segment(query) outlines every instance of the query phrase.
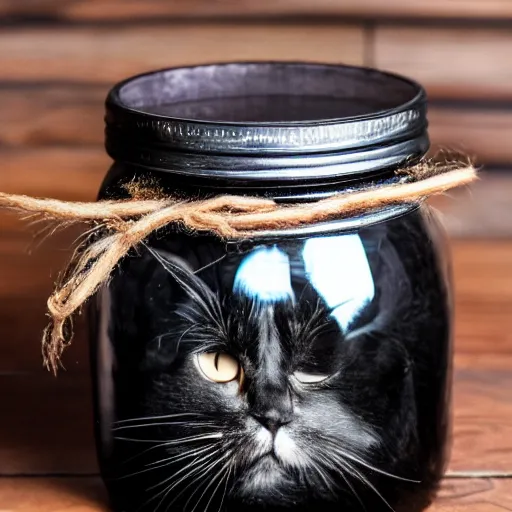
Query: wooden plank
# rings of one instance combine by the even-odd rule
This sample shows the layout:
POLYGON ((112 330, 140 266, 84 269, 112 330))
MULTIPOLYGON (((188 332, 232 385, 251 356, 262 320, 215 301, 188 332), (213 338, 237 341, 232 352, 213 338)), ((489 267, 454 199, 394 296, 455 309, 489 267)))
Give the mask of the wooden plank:
POLYGON ((3 148, 0 152, 1 165, 0 180, 0 190, 6 193, 12 193, 34 195, 41 197, 47 196, 69 200, 94 200, 96 196, 102 181, 112 162, 102 147, 96 145, 92 147, 74 148, 62 147, 45 147, 28 150, 3 148))
POLYGON ((512 398, 510 394, 512 383, 512 360, 508 357, 508 366, 502 369, 479 369, 480 358, 477 354, 472 361, 472 367, 457 369, 455 377, 453 441, 452 453, 449 470, 453 474, 487 473, 491 474, 501 472, 505 474, 512 472, 512 441, 504 441, 512 438, 512 398))
MULTIPOLYGON (((90 387, 87 375, 62 372, 57 379, 41 368, 39 372, 27 373, 0 373, 0 404, 4 418, 9 419, 0 423, 0 475, 86 474, 97 473, 97 468, 92 429, 93 423, 90 387)), ((0 508, 5 504, 0 501, 0 508)))
POLYGON ((17 2, 16 0, 0 0, 0 15, 5 16, 32 17, 36 16, 59 20, 84 20, 91 21, 149 19, 164 17, 185 17, 190 18, 203 17, 260 16, 268 17, 288 15, 299 16, 361 16, 374 18, 378 16, 403 17, 478 18, 500 19, 512 17, 512 6, 508 0, 412 0, 406 3, 399 0, 389 0, 385 2, 378 0, 345 0, 341 2, 330 0, 318 0, 313 3, 307 0, 262 0, 258 2, 242 1, 235 2, 229 1, 189 0, 185 2, 174 0, 147 0, 143 3, 132 0, 73 0, 64 2, 55 0, 46 0, 17 2))
POLYGON ((380 26, 376 28, 374 45, 375 51, 374 65, 380 68, 407 75, 417 80, 425 86, 431 97, 456 98, 511 99, 512 61, 508 58, 512 50, 512 32, 508 29, 503 29, 420 27, 408 28, 397 26, 380 26))
POLYGON ((446 228, 452 238, 509 239, 512 235, 512 203, 510 199, 512 192, 512 174, 505 170, 480 172, 480 179, 470 186, 451 191, 444 195, 432 198, 428 201, 441 215, 446 228))
MULTIPOLYGON (((43 281, 39 289, 34 290, 34 282, 32 286, 32 298, 28 293, 23 297, 0 295, 0 374, 26 373, 28 371, 37 372, 42 369, 41 343, 42 333, 48 322, 46 303, 53 282, 49 274, 43 274, 39 281, 43 281)), ((75 324, 75 335, 73 345, 66 351, 65 362, 66 371, 73 374, 88 371, 88 347, 83 318, 79 316, 75 324)), ((34 277, 29 280, 34 281, 37 277, 34 272, 34 277)))
POLYGON ((0 86, 0 110, 2 114, 2 122, 0 126, 0 145, 11 146, 78 145, 102 144, 104 131, 104 103, 109 87, 105 85, 75 84, 71 83, 67 85, 31 85, 17 84, 0 86))
MULTIPOLYGON (((76 478, 29 478, 16 479, 8 478, 0 478, 0 501, 4 510, 12 512, 108 512, 107 496, 102 483, 99 478, 90 477, 76 478)), ((509 510, 512 505, 512 479, 446 479, 443 483, 437 499, 427 512, 497 512, 509 510)))
POLYGON ((512 343, 512 287, 512 244, 508 241, 482 241, 459 240, 452 243, 453 266, 456 303, 456 348, 459 353, 511 353, 512 343))
POLYGON ((77 478, 0 478, 0 511, 5 512, 109 512, 105 489, 98 477, 88 478, 77 478))
POLYGON ((428 512, 503 512, 512 509, 512 479, 446 479, 443 483, 437 499, 433 505, 428 509, 428 512))
POLYGON ((512 353, 512 297, 512 252, 510 242, 486 242, 456 241, 452 245, 455 293, 456 329, 456 348, 458 352, 481 353, 512 353))
POLYGON ((473 157, 478 164, 510 164, 512 160, 512 148, 510 144, 510 133, 512 133, 512 110, 502 109, 470 108, 454 108, 433 106, 429 110, 429 130, 434 151, 445 150, 455 151, 473 157))
MULTIPOLYGON (((69 371, 61 373, 57 379, 42 370, 31 372, 0 372, 0 406, 10 420, 0 422, 0 475, 33 474, 89 474, 97 471, 92 434, 90 387, 87 371, 87 358, 71 359, 68 354, 65 361, 69 371)), ((456 359, 454 398, 454 437, 450 470, 451 475, 486 474, 512 474, 512 397, 510 393, 512 386, 512 355, 499 355, 466 354, 456 359)), ((25 352, 37 349, 25 345, 25 352)))
MULTIPOLYGON (((2 505, 2 511, 17 512, 109 512, 106 493, 102 483, 98 477, 64 478, 48 478, 28 478, 15 479, 9 478, 0 478, 0 501, 2 505)), ((436 500, 427 512, 502 512, 511 508, 512 504, 512 479, 445 479, 436 500)))
MULTIPOLYGON (((0 127, 0 145, 11 147, 24 147, 62 145, 103 145, 103 134, 104 101, 109 87, 105 85, 84 84, 54 85, 43 85, 0 87, 0 109, 3 121, 0 127)), ((447 148, 475 156, 479 163, 507 163, 512 161, 512 148, 509 142, 509 135, 512 131, 512 110, 505 110, 478 108, 455 108, 434 106, 429 109, 430 132, 434 149, 447 148)))
POLYGON ((142 27, 113 29, 109 27, 88 28, 84 27, 62 28, 5 28, 0 31, 0 47, 7 49, 0 58, 0 80, 68 80, 96 83, 111 83, 137 73, 169 66, 217 61, 246 60, 305 60, 361 64, 364 60, 364 29, 358 25, 324 24, 224 24, 220 25, 169 23, 142 27))

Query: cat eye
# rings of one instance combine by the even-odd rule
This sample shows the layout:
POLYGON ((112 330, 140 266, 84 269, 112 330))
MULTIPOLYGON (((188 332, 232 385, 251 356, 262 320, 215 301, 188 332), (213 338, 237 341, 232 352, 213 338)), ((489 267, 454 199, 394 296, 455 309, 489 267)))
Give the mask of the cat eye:
POLYGON ((296 371, 293 375, 299 382, 307 384, 312 384, 321 382, 325 380, 329 377, 328 375, 324 375, 314 374, 298 371, 296 371))
POLYGON ((241 380, 242 369, 238 361, 227 353, 221 352, 206 352, 197 355, 197 362, 200 369, 206 378, 212 381, 220 383, 225 383, 233 381, 238 378, 241 380))

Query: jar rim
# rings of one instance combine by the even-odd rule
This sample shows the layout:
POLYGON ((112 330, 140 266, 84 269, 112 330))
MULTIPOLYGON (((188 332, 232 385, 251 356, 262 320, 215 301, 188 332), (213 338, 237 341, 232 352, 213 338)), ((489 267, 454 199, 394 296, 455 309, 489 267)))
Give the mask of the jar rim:
POLYGON ((425 123, 422 107, 426 99, 425 91, 418 83, 400 75, 363 67, 305 62, 233 62, 177 67, 143 73, 120 82, 111 89, 107 99, 107 127, 123 111, 132 121, 148 127, 160 141, 192 149, 229 150, 236 152, 249 152, 262 149, 262 140, 267 150, 308 152, 340 149, 349 146, 358 147, 357 139, 367 145, 399 132, 405 133, 425 123), (214 119, 202 119, 197 116, 180 116, 164 115, 146 110, 163 103, 180 103, 191 99, 206 100, 219 97, 233 97, 233 92, 249 96, 261 91, 270 96, 278 90, 284 95, 306 97, 313 91, 320 97, 331 98, 337 93, 351 100, 366 101, 379 101, 383 106, 362 114, 287 121, 245 121, 214 119), (289 90, 289 86, 300 79, 299 93, 289 90), (206 78, 210 79, 206 85, 198 82, 206 78), (358 91, 363 86, 365 91, 358 91))
MULTIPOLYGON (((401 75, 368 67, 339 64, 292 61, 249 61, 245 62, 226 62, 183 66, 154 70, 136 75, 126 79, 113 86, 109 94, 108 100, 118 104, 129 110, 146 115, 154 115, 159 118, 166 118, 203 124, 245 126, 296 126, 315 125, 319 123, 332 123, 347 122, 389 115, 409 108, 425 98, 425 92, 421 85, 413 80, 401 75), (250 68, 257 72, 274 71, 279 68, 286 68, 287 71, 300 68, 309 72, 331 70, 345 75, 350 74, 366 78, 376 78, 388 80, 388 86, 404 86, 410 90, 409 99, 387 107, 366 114, 339 116, 318 119, 289 121, 245 121, 207 120, 196 117, 186 117, 165 115, 147 111, 144 107, 156 105, 146 105, 142 103, 146 98, 134 95, 131 89, 140 86, 139 82, 166 80, 173 74, 187 72, 192 73, 192 79, 197 79, 193 75, 212 70, 229 73, 241 68, 245 71, 250 68)), ((166 96, 168 100, 179 102, 179 98, 166 96)), ((147 98, 161 102, 162 98, 153 98, 147 98)), ((269 83, 265 84, 267 95, 269 83)), ((203 99, 211 99, 210 95, 203 99)))
POLYGON ((425 90, 417 83, 400 75, 364 67, 306 62, 271 61, 267 62, 229 62, 169 68, 145 73, 120 82, 111 89, 106 102, 106 145, 108 153, 115 159, 141 166, 190 174, 192 169, 205 175, 219 177, 231 175, 235 179, 262 179, 275 169, 277 178, 290 179, 313 177, 356 174, 396 165, 423 155, 428 148, 425 90), (326 118, 277 121, 224 120, 213 117, 164 115, 157 110, 163 107, 189 104, 186 108, 201 109, 193 102, 202 101, 208 108, 219 99, 248 98, 263 94, 270 98, 280 94, 287 97, 310 101, 312 97, 323 99, 327 109, 330 101, 339 109, 355 109, 356 115, 335 116, 326 118), (301 155, 321 156, 329 154, 329 165, 319 164, 320 174, 302 167, 293 157, 301 155), (246 159, 242 166, 247 169, 247 159, 252 161, 247 170, 234 177, 233 156, 246 159), (363 163, 353 164, 359 151, 363 163))

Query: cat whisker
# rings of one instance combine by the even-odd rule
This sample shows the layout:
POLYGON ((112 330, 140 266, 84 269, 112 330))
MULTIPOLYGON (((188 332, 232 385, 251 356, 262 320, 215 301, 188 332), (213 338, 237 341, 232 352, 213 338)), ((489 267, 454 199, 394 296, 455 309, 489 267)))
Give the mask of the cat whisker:
POLYGON ((166 445, 166 441, 156 445, 148 448, 133 456, 127 459, 123 462, 123 464, 127 464, 132 461, 144 455, 153 450, 164 447, 166 445))
POLYGON ((232 463, 229 467, 226 477, 226 482, 224 488, 223 494, 221 499, 219 507, 218 512, 222 512, 222 509, 227 492, 229 481, 233 467, 232 463))
MULTIPOLYGON (((148 491, 153 490, 166 484, 170 482, 173 488, 187 478, 192 475, 197 471, 204 467, 212 462, 212 458, 218 453, 219 449, 217 449, 210 453, 201 457, 201 456, 196 457, 195 459, 173 474, 159 483, 152 486, 148 488, 148 491), (178 480, 173 483, 173 479, 184 473, 185 471, 185 475, 178 480)), ((167 488, 162 489, 155 497, 161 496, 163 494, 167 492, 167 488)))
MULTIPOLYGON (((187 490, 195 483, 203 478, 208 472, 209 467, 213 464, 209 462, 210 465, 205 469, 205 464, 189 473, 186 478, 192 476, 197 475, 192 481, 181 490, 169 504, 166 508, 166 512, 170 510, 174 502, 187 490), (196 474, 199 472, 199 475, 196 474)), ((172 490, 174 488, 184 479, 183 479, 175 484, 171 485, 162 499, 158 506, 162 503, 172 490)), ((200 488, 201 484, 197 487, 200 488)))
POLYGON ((194 271, 193 274, 197 274, 210 267, 218 263, 227 257, 226 256, 225 254, 213 261, 194 271))
POLYGON ((125 460, 123 464, 125 464, 125 465, 142 456, 153 450, 169 446, 169 441, 163 441, 142 451, 139 453, 125 460))
MULTIPOLYGON (((228 452, 220 459, 209 465, 199 476, 193 480, 196 481, 207 476, 210 471, 220 463, 227 457, 231 455, 231 452, 228 452)), ((183 510, 186 510, 189 503, 193 497, 200 489, 202 485, 199 485, 195 491, 191 495, 188 499, 183 508, 183 510)), ((189 486, 188 486, 169 504, 169 508, 175 501, 189 486)), ((201 496, 200 500, 203 497, 201 496)))
MULTIPOLYGON (((148 490, 158 487, 170 482, 168 486, 156 494, 145 503, 145 505, 162 496, 154 511, 157 512, 171 491, 182 482, 201 471, 207 465, 211 464, 211 459, 215 454, 206 457, 200 458, 193 459, 195 460, 185 468, 182 470, 189 469, 180 479, 174 482, 172 481, 178 473, 150 488, 148 490)), ((185 490, 194 482, 190 482, 184 489, 185 490)), ((175 499, 182 494, 182 490, 175 499)), ((172 503, 165 510, 169 510, 172 503)))
POLYGON ((173 262, 166 259, 150 247, 146 246, 148 250, 169 274, 179 283, 190 298, 202 309, 204 313, 209 319, 219 330, 219 332, 225 333, 225 327, 220 320, 223 318, 218 298, 205 284, 192 273, 173 262))
MULTIPOLYGON (((171 485, 169 489, 165 493, 165 494, 157 507, 154 512, 159 508, 161 504, 172 490, 184 480, 192 476, 198 472, 201 473, 193 479, 169 504, 166 510, 169 510, 173 503, 191 486, 199 480, 207 475, 211 469, 212 469, 224 460, 231 453, 229 453, 220 459, 211 462, 212 455, 206 463, 201 465, 199 468, 195 468, 177 482, 171 485)), ((199 485, 198 489, 201 487, 199 485)), ((186 504, 184 508, 186 508, 186 504)), ((162 493, 158 494, 161 495, 162 493)))
POLYGON ((162 463, 167 461, 171 461, 173 462, 185 456, 185 454, 193 453, 193 455, 197 455, 205 451, 211 450, 217 446, 215 444, 207 447, 200 448, 196 448, 182 452, 176 455, 153 462, 146 464, 147 467, 162 463))
POLYGON ((346 453, 343 455, 355 463, 359 464, 372 471, 387 477, 397 480, 410 483, 419 484, 421 483, 421 481, 410 479, 403 477, 398 476, 380 469, 370 464, 365 461, 346 453))
POLYGON ((419 484, 421 483, 421 481, 410 479, 403 477, 387 472, 372 465, 366 461, 348 452, 341 450, 337 445, 330 441, 331 448, 337 452, 341 457, 348 459, 355 463, 365 467, 370 470, 393 479, 410 483, 419 484))
POLYGON ((333 453, 331 453, 330 456, 334 460, 341 466, 342 470, 346 470, 350 476, 355 478, 365 485, 375 493, 392 512, 395 512, 394 508, 388 502, 377 489, 369 480, 368 478, 347 461, 343 459, 341 459, 333 453))
POLYGON ((332 479, 331 479, 322 471, 321 467, 318 466, 313 458, 310 458, 310 463, 312 467, 317 473, 331 494, 333 494, 333 484, 332 479))
POLYGON ((135 438, 129 438, 125 437, 115 436, 114 439, 122 441, 134 442, 147 443, 162 443, 161 445, 159 446, 172 446, 177 444, 181 444, 189 442, 194 442, 209 439, 218 439, 223 437, 223 433, 216 433, 212 434, 208 434, 188 437, 165 442, 163 444, 162 439, 154 440, 135 438))
POLYGON ((178 417, 190 416, 197 417, 203 417, 206 415, 199 413, 192 413, 188 412, 186 413, 180 413, 167 415, 151 416, 135 418, 124 419, 113 422, 114 425, 124 423, 132 422, 137 421, 141 421, 160 420, 173 418, 178 417))
POLYGON ((195 512, 196 509, 207 492, 214 482, 220 477, 219 481, 212 493, 203 512, 207 512, 211 502, 218 490, 223 481, 225 475, 232 462, 229 459, 228 462, 224 465, 222 467, 212 479, 199 498, 196 504, 191 512, 195 512), (226 471, 226 473, 223 472, 226 471))
POLYGON ((190 332, 197 328, 197 324, 193 324, 186 329, 184 331, 181 335, 176 345, 176 352, 179 352, 179 349, 182 341, 185 336, 190 332))
POLYGON ((145 443, 159 443, 163 440, 152 440, 140 439, 121 437, 115 436, 114 439, 120 441, 136 442, 145 443))
POLYGON ((187 426, 192 428, 195 427, 199 427, 210 426, 215 425, 214 422, 158 422, 154 423, 145 424, 125 425, 112 428, 111 431, 117 431, 129 429, 149 427, 158 426, 187 426))
POLYGON ((358 479, 375 493, 384 503, 392 512, 395 512, 394 508, 388 502, 377 489, 368 479, 368 478, 352 466, 348 464, 348 467, 352 472, 358 479))
POLYGON ((199 455, 205 452, 210 451, 214 449, 214 447, 210 446, 209 447, 201 449, 190 450, 184 453, 181 453, 177 455, 146 465, 146 469, 142 470, 119 477, 117 480, 122 480, 136 476, 151 471, 165 467, 169 466, 174 463, 199 455))
MULTIPOLYGON (((359 503, 364 511, 367 511, 366 507, 360 497, 356 490, 344 473, 344 469, 341 469, 340 474, 345 483, 359 503)), ((329 461, 324 456, 320 462, 321 464, 322 462, 327 466, 329 465, 329 461)))
POLYGON ((362 508, 365 512, 367 511, 367 509, 365 505, 361 499, 359 495, 352 484, 351 484, 349 479, 347 478, 342 469, 341 473, 340 473, 344 481, 351 491, 352 493, 360 504, 362 508))

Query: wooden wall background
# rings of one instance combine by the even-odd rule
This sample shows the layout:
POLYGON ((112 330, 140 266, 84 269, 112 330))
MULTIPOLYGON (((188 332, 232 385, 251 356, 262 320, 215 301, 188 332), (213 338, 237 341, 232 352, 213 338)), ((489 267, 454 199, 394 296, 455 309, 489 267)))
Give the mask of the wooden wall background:
MULTIPOLYGON (((77 200, 92 200, 110 161, 103 151, 103 101, 110 86, 122 78, 154 68, 211 61, 289 59, 336 62, 377 67, 412 76, 426 86, 431 101, 430 120, 434 148, 451 148, 473 154, 486 169, 476 187, 437 201, 452 237, 458 283, 456 444, 451 469, 460 477, 479 471, 488 476, 512 474, 512 404, 507 394, 511 387, 512 321, 512 247, 505 240, 512 232, 512 53, 512 0, 7 0, 0 0, 0 187, 2 191, 77 200), (482 419, 475 420, 475 407, 482 411, 482 419)), ((96 469, 91 439, 86 343, 81 332, 65 358, 67 370, 57 381, 42 371, 38 339, 45 322, 45 300, 59 269, 68 256, 72 235, 63 235, 37 249, 36 228, 28 228, 11 215, 0 215, 0 475, 94 473, 96 469)), ((465 492, 463 479, 451 484, 454 494, 465 492)), ((0 480, 0 495, 9 483, 0 480)), ((28 483, 28 489, 39 488, 37 483, 28 483)), ((492 486, 482 489, 492 496, 492 486)))
MULTIPOLYGON (((512 58, 512 1, 506 0, 291 0, 0 0, 0 189, 9 192, 22 192, 73 199, 92 199, 109 162, 102 149, 103 127, 103 100, 111 84, 133 74, 160 67, 209 61, 276 59, 297 59, 355 64, 377 67, 409 75, 424 84, 431 99, 430 121, 434 149, 447 148, 468 153, 490 169, 505 169, 512 166, 512 58)), ((458 214, 461 205, 449 205, 449 226, 457 235, 507 233, 510 228, 483 206, 458 214), (462 225, 453 219, 470 215, 473 222, 462 225)), ((491 196, 512 218, 512 211, 500 185, 485 182, 475 193, 480 197, 491 196)))

